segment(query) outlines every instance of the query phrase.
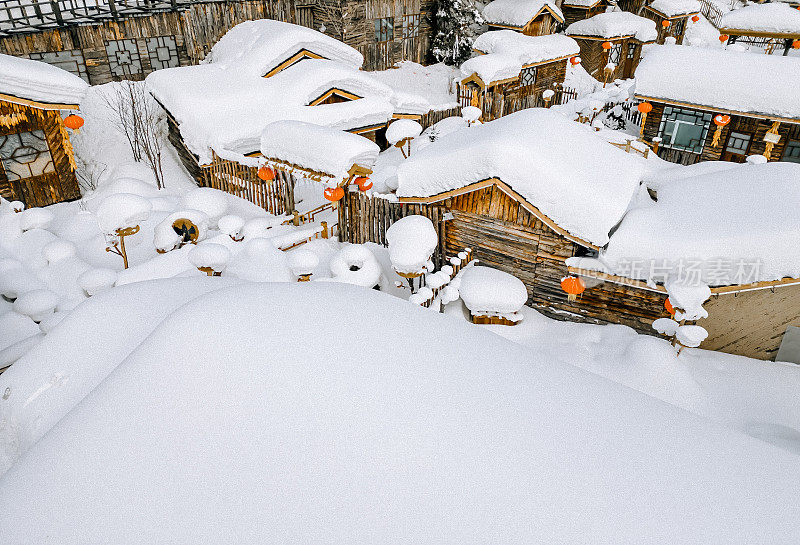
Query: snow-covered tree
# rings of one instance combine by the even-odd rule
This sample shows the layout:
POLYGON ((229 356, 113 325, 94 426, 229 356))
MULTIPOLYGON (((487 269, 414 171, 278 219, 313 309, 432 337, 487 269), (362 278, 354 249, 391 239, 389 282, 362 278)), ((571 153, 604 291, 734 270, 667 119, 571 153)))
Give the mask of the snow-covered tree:
POLYGON ((437 61, 452 65, 458 65, 470 58, 472 51, 472 45, 484 22, 481 13, 480 9, 474 0, 438 0, 435 11, 434 22, 435 33, 431 46, 431 54, 437 61))

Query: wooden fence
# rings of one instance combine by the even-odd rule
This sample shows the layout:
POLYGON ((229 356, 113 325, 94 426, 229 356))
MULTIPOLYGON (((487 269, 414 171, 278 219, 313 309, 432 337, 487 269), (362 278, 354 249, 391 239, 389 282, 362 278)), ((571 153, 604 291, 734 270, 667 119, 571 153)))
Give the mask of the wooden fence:
MULTIPOLYGON (((395 221, 409 215, 421 215, 429 218, 438 232, 440 241, 445 240, 444 234, 445 224, 443 218, 445 212, 441 207, 415 204, 404 204, 374 196, 367 196, 360 192, 348 192, 339 203, 338 235, 340 241, 362 244, 366 242, 373 242, 384 246, 388 245, 386 238, 386 231, 395 221)), ((433 261, 438 269, 445 261, 444 249, 441 243, 433 255, 433 261)))
POLYGON ((461 107, 457 107, 449 108, 449 109, 434 111, 430 111, 423 115, 419 121, 424 130, 425 129, 438 122, 446 118, 461 115, 461 107))
POLYGON ((210 165, 203 168, 203 185, 224 191, 242 198, 264 209, 275 216, 291 213, 295 209, 294 196, 294 178, 289 174, 279 170, 276 179, 269 183, 262 180, 257 175, 258 169, 254 167, 247 167, 236 162, 222 159, 214 155, 214 162, 210 165))
MULTIPOLYGON (((524 87, 508 93, 498 91, 482 93, 481 106, 483 113, 482 120, 486 121, 496 119, 523 109, 539 107, 546 107, 560 105, 578 97, 578 91, 574 89, 559 86, 553 90, 555 94, 547 104, 543 99, 541 93, 532 88, 524 87)), ((482 92, 473 84, 459 85, 457 90, 460 106, 465 107, 473 104, 473 93, 482 92)))

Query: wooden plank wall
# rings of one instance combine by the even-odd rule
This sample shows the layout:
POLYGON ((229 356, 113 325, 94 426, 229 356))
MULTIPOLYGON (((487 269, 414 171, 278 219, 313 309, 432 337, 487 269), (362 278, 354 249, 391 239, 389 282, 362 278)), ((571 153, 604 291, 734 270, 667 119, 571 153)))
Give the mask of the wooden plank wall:
MULTIPOLYGON (((580 49, 580 55, 582 62, 582 66, 593 76, 602 82, 605 77, 604 69, 608 62, 608 52, 601 47, 605 40, 593 39, 582 39, 576 35, 572 37, 578 42, 580 49)), ((608 82, 618 78, 632 77, 640 60, 641 52, 641 46, 638 47, 633 59, 627 59, 628 45, 630 42, 639 43, 631 39, 626 39, 622 40, 611 40, 612 44, 622 44, 622 50, 619 64, 609 78, 608 82)))
POLYGON ((571 95, 567 93, 564 97, 564 90, 561 86, 566 76, 566 65, 568 61, 562 60, 541 65, 537 67, 536 79, 534 85, 522 86, 515 83, 505 87, 493 93, 487 93, 487 99, 484 103, 484 111, 489 119, 494 119, 528 108, 545 106, 541 93, 546 90, 552 90, 557 93, 551 101, 551 105, 560 103, 571 95))
POLYGON ((274 215, 290 214, 294 209, 294 178, 286 172, 279 171, 278 176, 274 181, 267 183, 257 177, 258 168, 248 167, 232 161, 217 158, 212 164, 203 168, 205 186, 215 188, 240 197, 257 205, 274 215))

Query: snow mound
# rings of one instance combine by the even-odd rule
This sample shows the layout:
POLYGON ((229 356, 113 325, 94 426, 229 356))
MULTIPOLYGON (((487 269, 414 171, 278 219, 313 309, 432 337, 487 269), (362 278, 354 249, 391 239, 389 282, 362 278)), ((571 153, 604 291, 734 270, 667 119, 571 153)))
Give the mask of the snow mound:
POLYGON ((357 285, 368 288, 372 288, 380 283, 381 269, 373 253, 365 245, 350 245, 344 247, 330 259, 330 267, 334 281, 357 285))
POLYGON ((528 292, 523 282, 511 274, 485 266, 471 266, 460 274, 459 294, 466 306, 473 315, 509 315, 518 312, 525 304, 528 298, 528 292))
POLYGON ((438 234, 430 218, 418 215, 409 215, 394 222, 386 231, 386 239, 388 243, 389 253, 393 268, 399 273, 408 274, 421 274, 438 243, 438 234))
POLYGON ((30 317, 33 321, 38 322, 42 321, 47 315, 52 314, 61 299, 59 295, 48 289, 35 289, 27 292, 19 296, 15 301, 13 307, 17 313, 30 317))
POLYGON ((81 288, 90 296, 92 296, 113 287, 117 279, 118 274, 115 270, 106 268, 95 268, 87 271, 80 275, 78 282, 81 288))
MULTIPOLYGON (((125 350, 103 347, 119 366, 27 452, 0 481, 0 541, 5 545, 54 541, 65 543, 328 543, 333 544, 415 542, 522 544, 581 543, 590 535, 595 543, 793 543, 800 538, 792 507, 800 474, 796 456, 564 363, 546 360, 493 334, 376 292, 320 283, 305 285, 246 284, 196 296, 184 305, 150 317, 149 336, 137 330, 125 350)), ((63 365, 77 348, 72 342, 49 362, 41 354, 30 364, 63 365)), ((73 381, 51 376, 50 390, 68 389, 73 381)), ((9 401, 19 402, 20 393, 14 386, 9 401)), ((149 297, 147 308, 158 307, 162 301, 149 297)), ((79 323, 62 323, 51 335, 79 323)))
POLYGON ((19 213, 20 215, 20 227, 24 232, 32 229, 47 229, 50 224, 53 220, 55 216, 51 210, 46 208, 30 208, 19 213))
POLYGON ((207 216, 211 225, 216 225, 217 220, 227 212, 228 207, 229 197, 227 193, 213 188, 205 187, 200 187, 186 192, 181 199, 181 207, 202 212, 207 216))
POLYGON ((291 252, 288 258, 288 264, 294 274, 298 276, 312 274, 314 270, 319 264, 319 257, 312 251, 302 249, 298 249, 291 252))
POLYGON ((77 254, 77 249, 74 243, 66 240, 58 239, 47 244, 42 250, 42 254, 49 264, 53 264, 73 257, 77 254))
POLYGON ((195 246, 189 251, 187 256, 190 262, 197 268, 209 268, 216 272, 220 272, 224 270, 231 257, 231 253, 229 249, 221 244, 209 242, 205 242, 195 246))
POLYGON ((112 235, 119 230, 135 227, 149 218, 152 207, 151 201, 138 195, 127 193, 117 193, 105 197, 100 204, 96 214, 99 226, 104 233, 112 235))

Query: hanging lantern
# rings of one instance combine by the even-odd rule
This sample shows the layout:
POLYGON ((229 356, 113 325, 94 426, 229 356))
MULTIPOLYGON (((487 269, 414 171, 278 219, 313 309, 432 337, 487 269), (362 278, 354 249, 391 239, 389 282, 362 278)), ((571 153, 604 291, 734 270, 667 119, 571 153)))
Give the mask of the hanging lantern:
POLYGON ((664 28, 668 28, 670 25, 670 21, 666 20, 662 21, 662 27, 664 28))
POLYGON ((697 23, 700 19, 699 15, 694 15, 691 19, 693 23, 697 23))
POLYGON ((664 303, 664 307, 670 315, 670 316, 674 316, 675 312, 675 310, 669 298, 667 298, 664 303))
POLYGON ((607 41, 606 41, 602 43, 602 48, 607 51, 611 49, 612 45, 611 42, 607 41))
POLYGON ((717 114, 713 119, 714 123, 718 126, 713 136, 712 143, 712 147, 716 147, 718 145, 723 127, 724 127, 730 123, 731 119, 729 115, 717 114))
POLYGON ((642 115, 640 130, 640 139, 643 139, 643 135, 647 117, 647 114, 651 111, 653 107, 651 103, 646 102, 638 103, 637 109, 642 115))
POLYGON ((568 295, 568 301, 575 301, 578 295, 582 294, 586 287, 584 283, 580 278, 572 276, 566 276, 561 281, 561 287, 568 295))
POLYGON ((792 43, 792 48, 796 49, 800 49, 800 40, 794 40, 792 43))
POLYGON ((724 44, 729 38, 729 36, 724 34, 719 36, 719 41, 724 44))
POLYGON ((581 63, 581 58, 578 56, 574 56, 570 58, 570 63, 574 66, 575 66, 581 63))
POLYGON ((355 183, 358 187, 360 191, 365 192, 373 187, 373 183, 366 177, 361 176, 355 179, 355 183))
POLYGON ((64 123, 66 127, 76 132, 77 133, 84 124, 84 119, 76 114, 71 114, 64 119, 64 123))
POLYGON ((260 167, 257 173, 258 177, 262 180, 266 182, 272 181, 276 178, 276 174, 275 170, 265 165, 260 167))
POLYGON ((344 189, 341 187, 330 188, 332 187, 326 187, 324 191, 324 197, 328 200, 332 202, 336 202, 340 200, 344 197, 344 189))

